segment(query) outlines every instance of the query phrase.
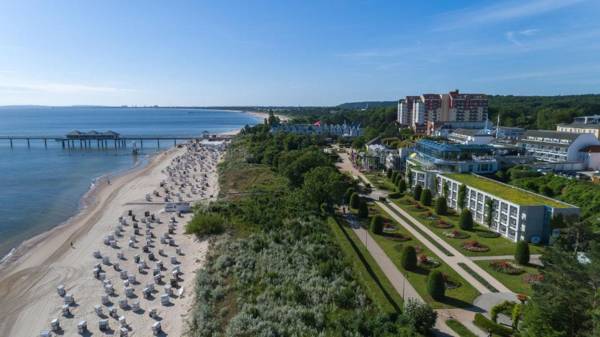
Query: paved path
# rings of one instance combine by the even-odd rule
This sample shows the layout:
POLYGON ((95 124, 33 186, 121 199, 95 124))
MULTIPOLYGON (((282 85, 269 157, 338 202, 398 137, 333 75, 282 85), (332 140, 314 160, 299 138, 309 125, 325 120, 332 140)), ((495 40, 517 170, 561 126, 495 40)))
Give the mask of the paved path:
POLYGON ((422 298, 402 273, 398 270, 393 262, 378 244, 371 236, 369 232, 363 228, 355 221, 351 219, 347 219, 350 224, 353 231, 359 239, 361 243, 365 245, 368 251, 395 289, 401 295, 404 300, 413 299, 421 302, 425 302, 422 298))
MULTIPOLYGON (((473 261, 478 261, 497 260, 513 260, 515 256, 511 255, 502 255, 500 256, 474 256, 468 257, 473 261)), ((534 254, 530 255, 530 264, 541 266, 543 265, 540 259, 541 255, 542 254, 534 254)))
MULTIPOLYGON (((438 326, 442 327, 442 326, 451 331, 452 331, 446 324, 446 320, 451 319, 458 321, 466 327, 466 328, 479 337, 489 337, 488 333, 484 332, 472 323, 476 312, 462 309, 439 309, 435 311, 438 313, 438 318, 436 322, 436 329, 438 326)), ((458 335, 456 333, 452 332, 452 336, 458 335)))
POLYGON ((415 219, 392 201, 386 205, 380 202, 377 202, 378 205, 385 207, 384 210, 427 246, 431 250, 442 259, 463 278, 477 289, 481 294, 493 292, 463 269, 459 264, 463 264, 467 266, 500 292, 506 292, 510 293, 511 291, 501 283, 463 254, 442 239, 427 227, 415 219), (454 256, 448 256, 441 251, 418 231, 404 220, 405 218, 427 235, 439 245, 452 254, 454 256), (399 212, 404 218, 398 217, 399 212))

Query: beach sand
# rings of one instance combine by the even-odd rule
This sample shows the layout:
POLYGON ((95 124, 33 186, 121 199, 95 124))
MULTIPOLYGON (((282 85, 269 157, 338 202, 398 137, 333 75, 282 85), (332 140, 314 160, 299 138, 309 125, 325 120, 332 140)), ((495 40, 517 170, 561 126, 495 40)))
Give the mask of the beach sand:
MULTIPOLYGON (((156 307, 165 336, 181 336, 185 330, 186 315, 192 302, 194 273, 202 264, 208 247, 208 241, 200 241, 193 236, 183 234, 185 224, 191 217, 190 213, 177 220, 177 227, 172 237, 184 255, 176 255, 176 247, 161 244, 158 238, 166 232, 172 213, 163 212, 164 204, 158 202, 150 203, 145 200, 145 196, 158 189, 161 181, 167 179, 167 167, 172 166, 173 159, 181 156, 187 151, 185 147, 169 149, 155 156, 147 166, 132 171, 113 179, 109 185, 105 180, 99 181, 89 205, 66 223, 23 244, 8 261, 0 266, 0 336, 13 337, 38 336, 42 330, 50 330, 50 320, 58 318, 65 337, 77 335, 77 323, 85 319, 92 336, 119 335, 119 322, 114 318, 108 317, 110 333, 101 333, 98 328, 99 316, 95 313, 94 306, 101 304, 101 296, 105 294, 102 281, 95 278, 92 272, 95 264, 103 262, 92 255, 95 250, 110 257, 111 262, 119 262, 121 269, 135 274, 139 284, 132 285, 136 298, 129 298, 129 303, 139 300, 142 310, 138 312, 119 309, 118 300, 125 298, 123 282, 112 266, 102 265, 106 278, 111 280, 118 297, 110 297, 119 316, 123 315, 130 326, 129 336, 152 336, 151 325, 157 321, 149 316, 149 310, 156 307), (157 286, 152 300, 144 298, 142 291, 147 282, 152 282, 154 262, 150 261, 140 248, 145 242, 144 236, 139 236, 136 248, 128 247, 128 238, 133 234, 132 221, 126 216, 128 210, 132 210, 139 220, 146 210, 157 215, 163 223, 151 225, 156 236, 153 251, 167 268, 163 273, 167 282, 172 271, 171 257, 176 256, 182 272, 181 280, 170 301, 172 305, 162 306, 160 298, 164 285, 157 286), (120 215, 130 222, 124 227, 123 237, 118 238, 119 250, 104 244, 103 240, 119 223, 120 215), (64 300, 57 292, 57 285, 65 285, 66 292, 73 295, 76 304, 70 307, 73 317, 69 318, 63 316, 61 310, 64 300), (139 273, 132 257, 138 253, 151 267, 143 274, 139 273), (116 260, 117 252, 123 252, 127 260, 116 260), (163 248, 168 257, 158 256, 158 248, 163 248)), ((203 168, 198 168, 197 174, 207 175, 204 181, 209 185, 204 192, 206 197, 218 195, 217 158, 205 159, 203 168)), ((145 224, 140 222, 140 230, 144 235, 146 229, 145 224)), ((102 306, 104 313, 108 313, 107 306, 102 306)))

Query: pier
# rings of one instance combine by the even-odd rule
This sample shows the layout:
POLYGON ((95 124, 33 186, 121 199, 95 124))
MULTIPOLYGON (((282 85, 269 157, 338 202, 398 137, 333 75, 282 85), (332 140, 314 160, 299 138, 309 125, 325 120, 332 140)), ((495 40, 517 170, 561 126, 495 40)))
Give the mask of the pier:
POLYGON ((31 148, 31 141, 42 141, 46 149, 49 142, 61 143, 62 149, 88 149, 92 148, 103 149, 115 148, 113 149, 127 148, 129 142, 134 142, 139 145, 140 149, 144 149, 144 142, 155 144, 157 148, 160 148, 161 140, 163 143, 172 142, 175 147, 178 141, 187 141, 195 139, 201 140, 218 141, 226 140, 232 138, 232 136, 210 134, 206 131, 198 136, 167 136, 145 135, 121 135, 113 131, 100 132, 94 131, 87 132, 73 131, 63 136, 41 135, 25 135, 27 136, 12 135, 0 136, 0 140, 7 140, 11 150, 19 140, 27 143, 27 148, 31 148))

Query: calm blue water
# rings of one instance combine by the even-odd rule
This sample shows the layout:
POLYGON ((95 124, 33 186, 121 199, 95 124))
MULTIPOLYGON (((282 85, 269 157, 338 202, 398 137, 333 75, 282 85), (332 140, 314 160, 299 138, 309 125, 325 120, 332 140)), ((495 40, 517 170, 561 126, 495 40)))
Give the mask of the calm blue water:
MULTIPOLYGON (((32 141, 28 150, 26 141, 17 140, 12 150, 7 140, 0 140, 0 258, 24 240, 62 223, 77 212, 81 198, 89 189, 94 178, 107 174, 114 174, 145 163, 150 155, 158 150, 156 142, 144 142, 144 148, 139 156, 132 156, 131 148, 116 150, 112 148, 100 150, 94 148, 85 150, 75 149, 63 150, 60 143, 49 141, 47 150, 42 141, 32 141)), ((62 136, 73 130, 87 131, 94 130, 101 131, 112 130, 127 135, 199 136, 205 129, 212 133, 233 130, 248 124, 257 124, 257 118, 245 113, 214 110, 156 108, 57 108, 0 108, 0 135, 51 135, 62 136)), ((163 149, 172 146, 172 142, 165 141, 160 144, 163 149)))

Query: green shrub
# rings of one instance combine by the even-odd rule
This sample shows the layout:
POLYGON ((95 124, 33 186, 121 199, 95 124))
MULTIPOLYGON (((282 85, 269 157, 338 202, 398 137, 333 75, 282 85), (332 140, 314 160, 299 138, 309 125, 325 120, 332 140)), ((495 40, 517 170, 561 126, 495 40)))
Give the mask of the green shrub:
POLYGON ((377 214, 371 218, 371 229, 374 234, 382 235, 383 231, 384 220, 382 216, 378 214, 377 214))
POLYGON ((361 199, 359 203, 358 212, 358 217, 363 219, 367 219, 369 215, 369 211, 368 206, 366 201, 361 199))
POLYGON ((388 179, 392 178, 394 171, 391 169, 387 169, 386 171, 386 175, 388 179))
POLYGON ((447 201, 445 197, 441 196, 436 199, 435 206, 435 210, 436 214, 441 215, 445 215, 447 212, 447 201))
POLYGON ((503 313, 508 316, 512 316, 512 311, 516 303, 514 302, 508 301, 504 301, 492 307, 490 311, 490 316, 492 321, 496 323, 497 323, 498 314, 503 313))
POLYGON ((484 331, 490 331, 494 334, 504 337, 509 337, 513 334, 512 329, 493 322, 480 313, 476 313, 473 323, 484 331))
POLYGON ((403 249, 401 257, 401 266, 406 270, 415 270, 417 266, 417 256, 415 248, 412 246, 407 246, 403 249))
POLYGON ((350 201, 350 207, 354 209, 358 209, 360 205, 360 196, 358 195, 359 194, 355 192, 351 194, 350 201))
POLYGON ((458 209, 462 209, 465 207, 466 195, 466 187, 463 183, 459 188, 458 190, 457 199, 457 207, 458 209))
POLYGON ((445 284, 444 277, 440 271, 434 270, 429 275, 427 281, 427 290, 429 294, 434 300, 438 301, 442 300, 445 296, 445 284))
POLYGON ((392 192, 394 193, 390 193, 389 192, 388 197, 392 199, 396 199, 402 197, 403 195, 403 193, 401 192, 392 192))
POLYGON ((421 192, 420 199, 420 203, 424 205, 425 206, 431 206, 432 202, 432 195, 431 190, 427 189, 425 189, 421 192))
POLYGON ((526 241, 518 241, 515 250, 515 261, 520 265, 526 265, 528 264, 530 260, 530 256, 529 245, 526 241))
POLYGON ((459 222, 459 227, 464 230, 472 230, 473 228, 473 220, 471 211, 467 209, 463 209, 460 215, 459 222))
POLYGON ((351 198, 355 191, 353 187, 349 187, 346 191, 344 195, 344 201, 345 203, 350 204, 351 198))
POLYGON ((421 334, 426 335, 430 335, 431 331, 435 324, 437 317, 437 313, 428 304, 420 302, 414 299, 409 299, 404 306, 404 315, 412 327, 414 329, 421 334))
POLYGON ((185 227, 185 232, 188 234, 195 234, 199 236, 215 234, 220 234, 224 232, 225 228, 225 218, 221 215, 217 213, 201 212, 197 212, 193 217, 189 223, 185 227))
POLYGON ((413 198, 417 201, 419 201, 421 196, 422 191, 422 187, 420 185, 416 185, 413 189, 413 198))
POLYGON ((402 193, 405 192, 407 187, 406 182, 404 179, 400 179, 397 185, 398 191, 402 193))

